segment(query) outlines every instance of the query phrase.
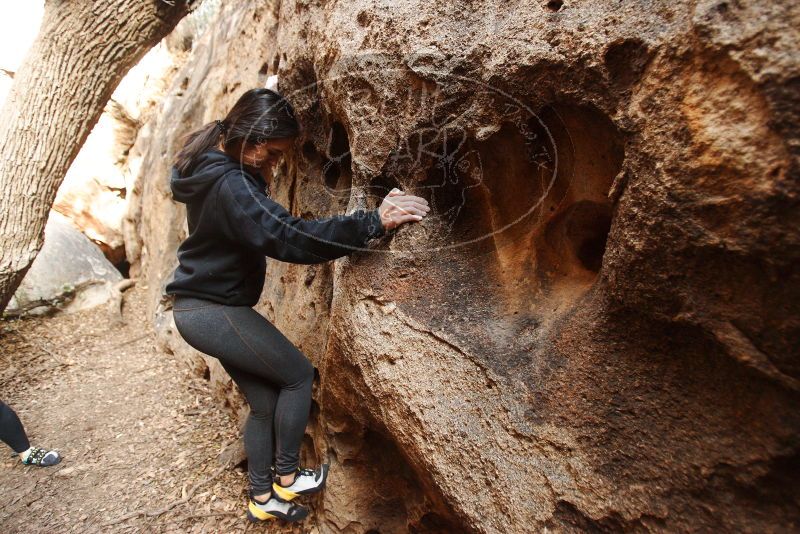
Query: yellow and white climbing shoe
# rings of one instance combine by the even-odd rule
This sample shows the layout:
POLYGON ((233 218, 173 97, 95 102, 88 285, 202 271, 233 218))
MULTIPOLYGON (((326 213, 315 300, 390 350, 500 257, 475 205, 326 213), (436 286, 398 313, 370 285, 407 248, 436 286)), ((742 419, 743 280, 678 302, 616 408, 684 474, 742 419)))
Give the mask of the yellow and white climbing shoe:
POLYGON ((289 486, 285 486, 280 485, 280 477, 276 475, 272 487, 273 495, 286 502, 290 501, 300 495, 312 494, 320 491, 324 488, 329 468, 329 464, 323 464, 315 470, 311 469, 297 469, 293 483, 289 486))
POLYGON ((297 503, 291 503, 277 499, 274 492, 267 501, 263 503, 256 501, 251 491, 248 506, 248 511, 247 516, 250 521, 257 522, 267 521, 275 519, 282 519, 286 521, 293 522, 299 521, 307 517, 309 512, 306 507, 297 503))

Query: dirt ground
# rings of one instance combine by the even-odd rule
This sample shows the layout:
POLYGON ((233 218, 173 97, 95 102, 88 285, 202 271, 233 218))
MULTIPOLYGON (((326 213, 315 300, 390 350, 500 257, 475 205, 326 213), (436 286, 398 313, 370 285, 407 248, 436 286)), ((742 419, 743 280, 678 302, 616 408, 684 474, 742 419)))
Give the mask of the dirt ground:
POLYGON ((17 411, 33 444, 58 450, 64 458, 56 467, 41 468, 23 465, 7 446, 0 443, 0 489, 0 532, 305 532, 304 526, 281 522, 253 526, 245 517, 247 478, 243 465, 234 469, 222 467, 217 457, 223 448, 235 441, 239 433, 233 420, 213 398, 206 380, 191 373, 186 365, 155 348, 153 329, 145 316, 144 289, 134 288, 125 293, 124 327, 110 327, 105 305, 74 314, 1 321, 0 342, 0 397, 17 411))

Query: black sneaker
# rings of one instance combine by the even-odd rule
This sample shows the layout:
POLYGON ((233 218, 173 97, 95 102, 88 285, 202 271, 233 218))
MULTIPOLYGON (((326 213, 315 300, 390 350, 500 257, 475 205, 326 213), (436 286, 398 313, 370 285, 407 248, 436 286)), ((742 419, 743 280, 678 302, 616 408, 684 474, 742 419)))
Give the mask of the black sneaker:
POLYGON ((263 503, 256 501, 251 490, 249 497, 247 517, 250 521, 257 522, 268 521, 274 519, 282 519, 289 522, 294 522, 299 521, 307 517, 309 513, 308 509, 304 506, 297 503, 290 503, 277 498, 273 491, 269 499, 263 503))
POLYGON ((329 468, 329 464, 323 464, 315 470, 309 469, 297 469, 294 482, 290 485, 285 487, 280 484, 280 477, 276 475, 272 487, 273 495, 286 502, 290 501, 300 495, 305 495, 315 493, 320 491, 324 488, 329 468))
POLYGON ((61 458, 58 452, 54 450, 48 450, 35 446, 31 448, 26 460, 21 461, 27 465, 33 465, 43 467, 55 465, 61 461, 61 458))

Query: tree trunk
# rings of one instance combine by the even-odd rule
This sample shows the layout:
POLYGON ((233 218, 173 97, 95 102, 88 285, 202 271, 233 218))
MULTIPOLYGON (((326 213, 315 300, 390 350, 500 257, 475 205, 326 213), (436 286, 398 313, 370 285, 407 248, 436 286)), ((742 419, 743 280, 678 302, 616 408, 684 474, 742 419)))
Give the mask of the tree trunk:
POLYGON ((4 310, 43 244, 44 230, 53 201, 67 171, 123 76, 187 14, 194 2, 190 0, 94 0, 48 0, 38 36, 19 70, 0 114, 0 312, 4 310))

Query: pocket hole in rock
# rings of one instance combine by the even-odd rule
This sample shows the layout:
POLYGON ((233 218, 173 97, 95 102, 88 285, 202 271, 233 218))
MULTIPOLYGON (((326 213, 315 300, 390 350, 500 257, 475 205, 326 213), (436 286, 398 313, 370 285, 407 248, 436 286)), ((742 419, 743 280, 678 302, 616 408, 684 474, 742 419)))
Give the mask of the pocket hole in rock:
POLYGON ((537 251, 542 272, 579 282, 591 282, 600 270, 612 221, 612 207, 607 195, 614 178, 621 169, 624 156, 624 144, 620 133, 611 120, 598 109, 588 106, 554 105, 545 108, 539 114, 554 139, 557 152, 556 184, 553 190, 555 211, 549 213, 543 232, 543 238, 538 239, 537 251))
POLYGON ((346 131, 342 124, 338 121, 333 123, 329 133, 328 142, 328 149, 327 160, 324 165, 323 169, 326 185, 332 189, 341 189, 343 185, 349 189, 352 172, 352 162, 350 152, 349 139, 346 131), (341 176, 346 176, 347 184, 339 184, 341 176))
POLYGON ((581 268, 594 273, 599 272, 601 265, 611 224, 611 207, 607 204, 583 200, 577 202, 562 212, 560 216, 549 223, 546 230, 547 239, 552 247, 559 250, 561 258, 570 261, 576 261, 581 268))
POLYGON ((546 3, 546 5, 547 9, 554 12, 558 11, 562 8, 563 4, 563 0, 551 0, 546 3))
POLYGON ((433 209, 426 219, 426 245, 446 247, 439 254, 449 254, 474 272, 486 274, 473 289, 477 291, 487 290, 486 299, 498 298, 521 325, 526 318, 525 310, 535 308, 554 294, 561 303, 577 297, 594 282, 600 272, 613 219, 613 208, 607 196, 614 178, 621 170, 624 157, 624 141, 621 133, 604 112, 588 104, 554 103, 521 120, 505 121, 490 137, 480 141, 463 132, 434 128, 420 129, 403 142, 402 149, 385 167, 386 175, 372 184, 389 187, 392 178, 413 183, 415 193, 426 198, 433 209))

